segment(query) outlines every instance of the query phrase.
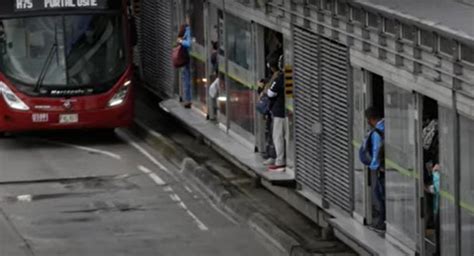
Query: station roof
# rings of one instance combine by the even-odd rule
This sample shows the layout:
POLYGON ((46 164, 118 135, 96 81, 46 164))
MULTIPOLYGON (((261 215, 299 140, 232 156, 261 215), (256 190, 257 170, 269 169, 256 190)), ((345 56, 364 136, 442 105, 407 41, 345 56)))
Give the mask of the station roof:
POLYGON ((474 6, 454 0, 354 0, 363 5, 399 16, 415 22, 418 22, 430 27, 434 27, 438 30, 470 41, 474 44, 474 6))

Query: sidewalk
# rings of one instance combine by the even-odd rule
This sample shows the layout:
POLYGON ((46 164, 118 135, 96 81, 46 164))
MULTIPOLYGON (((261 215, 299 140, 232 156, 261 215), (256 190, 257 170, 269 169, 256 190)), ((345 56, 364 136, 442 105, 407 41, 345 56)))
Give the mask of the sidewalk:
MULTIPOLYGON (((322 210, 322 203, 317 198, 311 199, 311 195, 305 195, 294 189, 294 177, 284 173, 268 173, 259 154, 254 152, 227 134, 213 122, 207 121, 204 116, 194 110, 184 109, 177 100, 172 99, 158 102, 148 95, 146 99, 140 98, 137 116, 137 129, 149 143, 155 144, 156 148, 164 152, 168 151, 171 158, 181 158, 191 155, 196 159, 204 159, 204 165, 212 172, 225 179, 232 184, 248 183, 248 176, 253 177, 254 182, 263 186, 266 190, 273 193, 274 200, 278 202, 273 204, 273 209, 266 212, 272 215, 276 212, 281 212, 277 205, 290 205, 292 209, 298 209, 297 215, 302 214, 311 220, 313 227, 315 222, 321 227, 314 227, 319 233, 319 237, 306 237, 304 233, 309 231, 301 231, 292 230, 290 234, 300 234, 298 244, 307 246, 304 250, 309 251, 313 242, 330 241, 333 234, 358 253, 362 255, 407 255, 383 238, 371 231, 349 216, 342 215, 335 211, 328 211, 322 210), (202 147, 197 151, 191 149, 189 141, 181 141, 181 149, 173 148, 172 142, 166 140, 162 134, 170 131, 170 126, 172 130, 182 126, 197 139, 201 145, 206 146, 207 150, 202 147), (240 169, 248 175, 237 174, 233 171, 229 171, 229 166, 225 167, 206 164, 208 154, 216 154, 215 152, 240 169), (162 124, 163 117, 166 121, 165 129, 162 124), (158 106, 165 112, 159 112, 158 106), (281 199, 275 200, 275 196, 281 199)), ((251 197, 260 192, 250 189, 247 185, 243 190, 247 190, 246 195, 251 197)), ((281 226, 285 221, 283 217, 282 222, 272 225, 276 227, 281 226)), ((294 245, 288 246, 288 242, 283 242, 285 248, 293 248, 294 245)), ((171 135, 167 135, 177 142, 181 139, 171 135)), ((280 233, 285 231, 279 230, 266 233, 280 233)), ((174 160, 175 164, 180 164, 180 160, 174 160)), ((286 255, 292 255, 290 249, 286 255)), ((269 219, 280 219, 274 216, 269 219)), ((304 255, 317 255, 315 254, 300 254, 304 255)), ((342 255, 338 253, 330 255, 342 255)), ((328 255, 330 254, 316 254, 320 255, 328 255)), ((286 225, 291 227, 291 223, 286 225)))

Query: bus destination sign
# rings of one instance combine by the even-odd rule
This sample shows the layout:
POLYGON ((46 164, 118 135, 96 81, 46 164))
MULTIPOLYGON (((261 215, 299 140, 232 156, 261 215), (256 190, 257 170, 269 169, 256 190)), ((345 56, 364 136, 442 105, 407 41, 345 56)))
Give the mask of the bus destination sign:
POLYGON ((104 9, 108 8, 107 0, 15 0, 15 4, 14 9, 16 11, 34 11, 62 9, 104 9))

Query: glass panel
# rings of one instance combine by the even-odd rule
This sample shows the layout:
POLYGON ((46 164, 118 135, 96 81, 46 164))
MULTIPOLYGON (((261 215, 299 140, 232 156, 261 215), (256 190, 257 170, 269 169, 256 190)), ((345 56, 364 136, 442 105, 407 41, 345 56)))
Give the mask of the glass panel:
POLYGON ((220 72, 219 75, 219 89, 218 91, 219 95, 217 98, 217 104, 218 112, 219 122, 224 123, 226 123, 226 118, 227 112, 226 105, 227 101, 226 90, 227 88, 225 84, 225 74, 220 72))
POLYGON ((227 20, 227 25, 228 33, 227 31, 228 39, 228 56, 229 60, 234 62, 244 68, 249 70, 252 57, 250 23, 240 19, 229 14, 226 16, 227 20))
POLYGON ((343 17, 347 18, 348 12, 348 5, 346 3, 342 2, 338 2, 337 9, 337 13, 342 17, 343 17))
POLYGON ((373 28, 376 28, 376 30, 379 26, 379 18, 377 14, 372 13, 368 13, 368 25, 373 28))
POLYGON ((334 0, 326 0, 324 4, 324 9, 331 12, 334 10, 334 0))
MULTIPOLYGON (((210 41, 216 42, 216 46, 217 50, 211 53, 214 57, 211 56, 211 59, 214 58, 212 65, 213 65, 212 70, 211 80, 214 80, 218 75, 214 73, 219 73, 219 85, 218 96, 216 102, 212 102, 212 108, 213 114, 217 112, 218 121, 221 123, 226 123, 226 104, 227 100, 226 97, 225 76, 224 74, 216 71, 217 70, 224 70, 224 63, 218 62, 224 60, 224 40, 222 40, 223 36, 223 12, 221 11, 213 5, 210 5, 209 12, 208 11, 210 41)), ((214 81, 210 81, 209 84, 210 84, 214 81)))
POLYGON ((445 37, 440 37, 440 43, 439 41, 440 47, 440 51, 447 54, 451 55, 454 53, 455 43, 454 41, 445 37))
MULTIPOLYGON (((229 94, 230 98, 229 100, 230 108, 230 115, 229 117, 232 122, 252 135, 254 134, 254 104, 253 100, 255 91, 250 88, 232 79, 229 79, 230 83, 228 89, 230 90, 229 94)), ((232 126, 230 127, 234 130, 239 129, 232 126)), ((246 134, 240 134, 246 136, 247 138, 246 134)))
POLYGON ((385 18, 384 21, 384 32, 387 33, 394 35, 397 34, 397 30, 396 21, 392 19, 389 19, 385 18))
POLYGON ((461 48, 461 59, 469 62, 474 63, 474 48, 466 46, 467 45, 462 45, 461 48))
POLYGON ((454 145, 454 139, 453 135, 454 127, 454 120, 452 110, 444 107, 439 107, 439 142, 442 147, 439 147, 440 157, 440 163, 441 169, 440 173, 441 189, 440 212, 441 238, 441 249, 442 255, 452 255, 455 250, 455 216, 454 193, 454 151, 453 153, 454 145))
POLYGON ((402 27, 402 38, 411 41, 415 41, 416 37, 416 28, 410 25, 407 25, 403 24, 402 27))
POLYGON ((207 87, 205 67, 205 63, 193 57, 192 66, 192 71, 193 101, 197 107, 203 111, 203 112, 207 112, 207 91, 207 87))
POLYGON ((461 255, 474 255, 474 176, 474 172, 471 170, 474 165, 474 121, 464 117, 460 117, 460 130, 461 146, 460 151, 461 163, 460 190, 461 212, 461 255))
POLYGON ((0 30, 2 31, 4 48, 0 50, 0 67, 7 77, 31 87, 35 86, 43 74, 41 86, 85 86, 106 84, 114 81, 124 72, 127 63, 122 30, 122 23, 119 15, 74 15, 61 17, 55 16, 20 18, 16 19, 0 20, 0 30))
POLYGON ((396 239, 400 238, 409 239, 412 243, 416 243, 417 235, 417 222, 416 207, 417 189, 415 175, 416 158, 415 137, 414 104, 414 97, 412 93, 399 88, 391 84, 387 84, 385 93, 386 103, 385 107, 386 121, 385 143, 386 165, 386 197, 387 223, 399 234, 392 234, 396 239))
POLYGON ((421 45, 425 46, 426 47, 433 48, 434 44, 434 36, 432 32, 431 31, 421 30, 421 45))
POLYGON ((191 5, 191 23, 192 35, 200 45, 205 45, 204 28, 204 20, 203 13, 204 7, 203 0, 192 0, 194 1, 190 1, 191 5))
MULTIPOLYGON (((353 120, 353 144, 354 156, 358 156, 358 152, 360 145, 364 139, 365 133, 365 119, 364 112, 365 108, 363 84, 363 71, 358 68, 353 68, 353 97, 354 95, 353 102, 354 117, 353 120)), ((354 196, 355 200, 354 205, 355 208, 354 211, 361 216, 365 216, 365 204, 366 180, 364 177, 364 166, 357 157, 354 157, 354 196)))
POLYGON ((358 22, 364 25, 365 25, 365 11, 359 8, 352 7, 352 19, 353 21, 358 22))
POLYGON ((353 21, 358 22, 365 25, 365 14, 364 10, 363 10, 359 8, 354 8, 353 6, 352 11, 352 17, 353 21))
POLYGON ((307 4, 310 5, 314 6, 319 8, 320 6, 320 1, 322 0, 307 0, 307 4))

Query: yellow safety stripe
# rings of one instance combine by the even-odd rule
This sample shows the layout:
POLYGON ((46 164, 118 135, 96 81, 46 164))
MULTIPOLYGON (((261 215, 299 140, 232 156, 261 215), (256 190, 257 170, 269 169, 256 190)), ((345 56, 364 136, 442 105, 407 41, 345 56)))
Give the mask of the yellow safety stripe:
MULTIPOLYGON (((416 179, 420 179, 419 178, 418 172, 414 172, 406 169, 397 164, 393 161, 389 159, 385 158, 386 164, 386 166, 399 172, 401 175, 409 177, 416 179)), ((474 215, 474 206, 464 201, 460 201, 460 207, 466 210, 471 214, 474 215)), ((441 197, 442 197, 453 203, 454 203, 454 196, 448 192, 441 189, 440 193, 441 197)), ((353 146, 357 148, 361 146, 360 142, 354 140, 353 142, 353 146)))

